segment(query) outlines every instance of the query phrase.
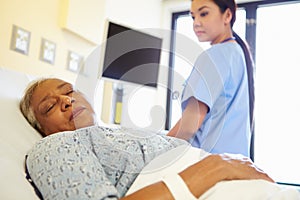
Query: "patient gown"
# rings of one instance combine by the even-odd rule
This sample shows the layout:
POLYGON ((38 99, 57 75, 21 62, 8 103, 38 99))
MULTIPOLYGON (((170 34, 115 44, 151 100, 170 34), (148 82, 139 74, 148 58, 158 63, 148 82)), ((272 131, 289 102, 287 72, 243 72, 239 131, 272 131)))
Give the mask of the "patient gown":
POLYGON ((189 144, 182 140, 153 133, 137 130, 121 128, 109 128, 97 126, 93 126, 73 131, 69 131, 57 133, 44 138, 37 143, 28 153, 26 164, 28 172, 34 184, 44 199, 58 200, 65 199, 118 199, 124 196, 144 166, 157 156, 169 150, 184 144, 189 144))

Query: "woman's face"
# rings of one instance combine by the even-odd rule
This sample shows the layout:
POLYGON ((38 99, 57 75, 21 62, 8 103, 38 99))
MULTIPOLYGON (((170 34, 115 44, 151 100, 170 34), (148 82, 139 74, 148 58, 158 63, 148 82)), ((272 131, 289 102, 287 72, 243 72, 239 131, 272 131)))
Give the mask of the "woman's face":
POLYGON ((95 114, 93 109, 89 103, 82 94, 78 92, 73 90, 73 86, 71 84, 58 79, 50 79, 43 82, 35 89, 31 99, 31 106, 33 109, 36 119, 40 123, 41 127, 41 131, 47 135, 62 131, 67 131, 85 127, 90 126, 95 124, 95 114))
POLYGON ((209 0, 193 0, 191 6, 190 12, 192 17, 194 21, 193 26, 194 31, 200 42, 206 42, 208 41, 214 44, 218 43, 227 38, 230 33, 231 29, 230 22, 232 17, 229 8, 222 14, 219 8, 213 1, 209 0))

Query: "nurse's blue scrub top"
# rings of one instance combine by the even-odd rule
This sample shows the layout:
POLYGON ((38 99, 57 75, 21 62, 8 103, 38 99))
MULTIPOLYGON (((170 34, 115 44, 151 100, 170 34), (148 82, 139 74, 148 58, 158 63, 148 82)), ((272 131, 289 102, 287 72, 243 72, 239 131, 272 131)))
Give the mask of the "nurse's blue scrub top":
POLYGON ((249 100, 246 65, 243 51, 237 42, 228 42, 214 45, 200 55, 197 59, 190 75, 186 81, 182 97, 182 109, 184 110, 190 97, 193 97, 207 105, 209 109, 202 125, 193 138, 189 139, 192 146, 201 148, 212 153, 235 153, 249 156, 250 140, 249 100))

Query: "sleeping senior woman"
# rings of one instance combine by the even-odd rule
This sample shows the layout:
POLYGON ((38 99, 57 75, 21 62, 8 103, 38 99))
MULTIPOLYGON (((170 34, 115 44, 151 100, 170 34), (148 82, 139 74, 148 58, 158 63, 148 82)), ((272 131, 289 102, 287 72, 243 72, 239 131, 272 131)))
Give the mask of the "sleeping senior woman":
POLYGON ((247 158, 234 158, 225 154, 219 155, 208 154, 199 161, 194 163, 177 173, 171 174, 130 194, 126 193, 145 166, 156 158, 184 145, 189 145, 186 141, 168 136, 136 130, 123 128, 112 128, 97 126, 95 112, 83 94, 73 89, 71 84, 59 79, 50 79, 43 79, 33 82, 27 89, 20 103, 20 108, 27 121, 44 136, 28 153, 26 161, 26 168, 34 185, 39 192, 43 199, 144 199, 197 199, 217 183, 226 180, 237 180, 260 179, 265 181, 274 182, 268 175, 258 168, 247 158), (172 187, 180 183, 182 187, 179 191, 172 187))

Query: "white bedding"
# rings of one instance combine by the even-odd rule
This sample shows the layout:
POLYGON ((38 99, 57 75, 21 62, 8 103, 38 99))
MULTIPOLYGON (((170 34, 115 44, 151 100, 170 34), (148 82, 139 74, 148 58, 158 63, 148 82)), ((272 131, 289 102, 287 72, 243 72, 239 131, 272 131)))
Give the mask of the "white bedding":
POLYGON ((2 68, 0 68, 0 123, 1 121, 0 131, 0 199, 6 200, 11 199, 33 200, 37 198, 31 186, 25 178, 24 167, 24 157, 26 153, 32 146, 35 142, 41 138, 39 134, 26 122, 19 109, 18 102, 25 88, 31 79, 30 77, 25 74, 2 68))
MULTIPOLYGON (((269 200, 300 200, 300 193, 296 189, 288 187, 284 187, 277 184, 268 182, 263 180, 236 180, 234 181, 225 181, 217 184, 201 196, 198 200, 269 200)), ((145 167, 133 184, 127 194, 129 194, 149 184, 162 180, 162 177, 180 172, 188 166, 204 158, 209 154, 197 148, 181 146, 156 158, 145 167)), ((179 190, 182 188, 176 188, 179 190)))

